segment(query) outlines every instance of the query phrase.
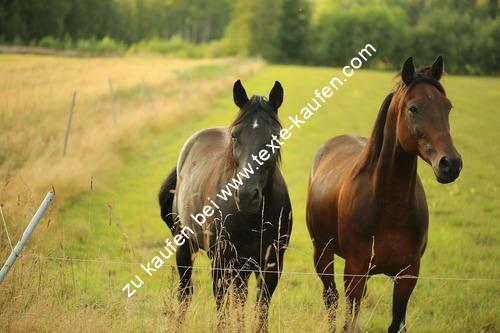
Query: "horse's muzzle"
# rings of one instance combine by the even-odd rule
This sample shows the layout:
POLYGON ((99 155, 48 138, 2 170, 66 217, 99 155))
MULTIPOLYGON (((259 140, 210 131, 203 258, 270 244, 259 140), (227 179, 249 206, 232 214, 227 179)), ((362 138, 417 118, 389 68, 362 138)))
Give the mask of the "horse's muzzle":
POLYGON ((435 174, 437 179, 439 183, 445 184, 450 183, 457 179, 462 169, 463 165, 462 159, 459 155, 451 156, 446 155, 441 157, 437 166, 438 167, 434 167, 435 174))
POLYGON ((244 214, 253 214, 259 212, 260 206, 262 199, 262 195, 258 188, 249 188, 247 189, 240 189, 237 193, 236 198, 236 203, 240 212, 244 214))

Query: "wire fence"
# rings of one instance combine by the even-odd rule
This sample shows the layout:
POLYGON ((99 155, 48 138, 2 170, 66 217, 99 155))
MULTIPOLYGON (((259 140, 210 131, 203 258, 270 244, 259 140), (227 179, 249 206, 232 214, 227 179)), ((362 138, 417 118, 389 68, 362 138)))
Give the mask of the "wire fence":
MULTIPOLYGON (((264 272, 271 274, 305 276, 330 276, 353 277, 362 277, 389 278, 394 280, 407 279, 434 280, 448 281, 479 282, 500 282, 500 278, 492 277, 469 277, 461 276, 457 277, 447 276, 418 276, 402 274, 392 275, 353 274, 337 273, 322 273, 303 271, 277 271, 267 270, 264 272)), ((130 265, 140 265, 145 262, 116 260, 106 260, 94 258, 81 258, 61 257, 42 255, 21 255, 18 257, 29 257, 40 260, 62 261, 69 262, 92 263, 107 264, 130 265)), ((219 268, 204 266, 186 266, 169 264, 165 264, 161 267, 176 268, 190 268, 196 270, 225 271, 233 270, 239 272, 258 273, 263 270, 249 269, 219 268)), ((9 243, 11 249, 13 249, 12 243, 3 212, 2 206, 0 204, 0 217, 2 218, 3 224, 9 243)), ((293 247, 288 247, 287 250, 291 249, 302 253, 305 257, 307 254, 293 247)))
MULTIPOLYGON (((392 276, 384 275, 369 275, 370 277, 381 278, 388 278, 396 280, 403 279, 441 280, 450 281, 456 281, 495 282, 500 282, 500 278, 482 277, 462 277, 440 276, 418 276, 401 274, 392 276)), ((64 261, 71 262, 94 263, 108 264, 131 265, 138 265, 145 264, 141 262, 113 260, 91 259, 61 257, 38 255, 27 255, 30 257, 41 260, 64 261)), ((302 271, 274 271, 266 270, 265 273, 284 275, 319 276, 364 277, 368 274, 355 274, 333 273, 321 273, 302 271)), ((161 267, 176 268, 190 268, 196 270, 234 271, 241 272, 261 272, 261 271, 254 269, 217 268, 205 266, 185 266, 179 265, 165 264, 161 267)))

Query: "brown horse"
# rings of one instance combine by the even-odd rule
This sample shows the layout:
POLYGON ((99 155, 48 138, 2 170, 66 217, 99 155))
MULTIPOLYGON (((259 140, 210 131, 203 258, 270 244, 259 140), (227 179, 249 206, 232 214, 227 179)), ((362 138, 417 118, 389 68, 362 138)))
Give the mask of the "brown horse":
POLYGON ((332 138, 319 149, 313 162, 309 183, 307 209, 307 223, 314 247, 314 264, 324 286, 323 297, 328 310, 331 327, 334 331, 338 293, 335 285, 333 261, 334 253, 345 259, 344 281, 348 306, 345 331, 359 331, 358 314, 368 278, 374 274, 385 274, 394 278, 392 321, 388 332, 404 332, 407 303, 417 281, 421 257, 427 244, 428 222, 428 210, 423 186, 417 174, 417 159, 418 155, 432 167, 439 183, 450 183, 458 177, 462 167, 462 160, 454 146, 449 131, 449 113, 452 106, 440 81, 443 71, 443 60, 440 55, 433 64, 416 72, 411 56, 403 65, 400 82, 393 93, 388 94, 381 107, 371 137, 367 139, 361 137, 345 135, 332 138), (401 278, 402 274, 414 278, 401 278))

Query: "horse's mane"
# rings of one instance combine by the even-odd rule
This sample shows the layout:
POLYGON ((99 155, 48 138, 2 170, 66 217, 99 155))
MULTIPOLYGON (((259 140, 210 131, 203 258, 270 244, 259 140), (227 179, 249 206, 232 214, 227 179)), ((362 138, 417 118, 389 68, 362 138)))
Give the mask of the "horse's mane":
MULTIPOLYGON (((229 132, 231 132, 232 128, 246 121, 252 115, 258 112, 266 116, 261 119, 268 119, 267 121, 273 133, 279 133, 282 127, 276 112, 271 106, 265 97, 261 96, 257 96, 253 95, 250 99, 240 110, 234 120, 229 127, 229 132)), ((225 165, 233 169, 235 167, 234 163, 234 159, 232 155, 232 146, 228 144, 225 155, 225 165)), ((281 161, 281 151, 279 148, 273 156, 278 166, 281 161)))
POLYGON ((400 79, 393 90, 385 98, 379 110, 368 144, 371 148, 368 153, 364 162, 363 168, 376 162, 377 159, 380 154, 382 148, 384 137, 384 131, 389 107, 395 94, 401 92, 406 93, 418 84, 421 83, 427 83, 432 85, 444 94, 446 94, 444 88, 438 80, 434 79, 431 75, 431 66, 427 66, 417 70, 411 82, 407 85, 404 84, 401 78, 401 72, 395 76, 400 79))
POLYGON ((381 106, 376 119, 368 144, 371 148, 368 153, 368 155, 364 163, 365 166, 370 165, 375 162, 381 151, 383 142, 384 135, 384 131, 388 110, 395 92, 390 92, 385 98, 381 106))

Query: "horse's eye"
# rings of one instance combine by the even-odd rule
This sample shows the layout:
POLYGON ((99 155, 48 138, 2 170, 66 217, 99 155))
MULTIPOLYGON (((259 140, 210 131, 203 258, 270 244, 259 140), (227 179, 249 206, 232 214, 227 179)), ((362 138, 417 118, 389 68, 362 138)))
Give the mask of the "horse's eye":
POLYGON ((232 142, 234 143, 238 141, 237 137, 233 134, 232 133, 231 138, 232 142))
POLYGON ((419 109, 415 106, 410 106, 408 110, 413 113, 417 112, 418 110, 419 109))

